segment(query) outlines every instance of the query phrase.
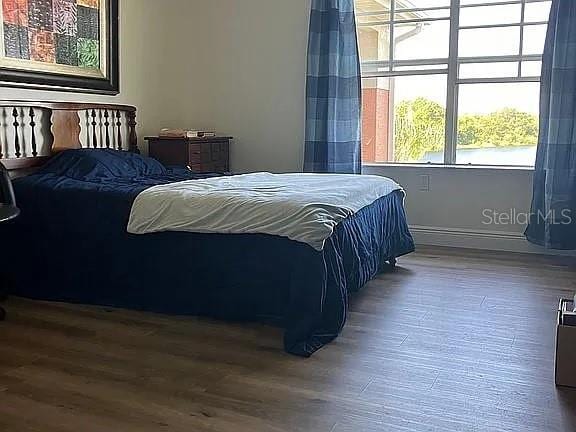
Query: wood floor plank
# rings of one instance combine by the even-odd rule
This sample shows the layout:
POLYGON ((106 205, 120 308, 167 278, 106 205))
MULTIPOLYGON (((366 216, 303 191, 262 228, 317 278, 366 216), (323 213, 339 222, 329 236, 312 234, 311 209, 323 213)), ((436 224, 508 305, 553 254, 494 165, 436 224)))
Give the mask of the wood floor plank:
POLYGON ((558 299, 576 293, 576 262, 573 258, 533 256, 440 248, 426 248, 401 260, 397 271, 380 275, 352 299, 348 323, 340 338, 307 360, 282 353, 281 330, 258 324, 238 324, 193 317, 179 317, 98 307, 40 302, 14 298, 7 303, 9 319, 0 325, 0 431, 5 432, 131 431, 286 432, 408 431, 413 432, 576 432, 576 389, 556 388, 553 381, 555 321, 558 299))

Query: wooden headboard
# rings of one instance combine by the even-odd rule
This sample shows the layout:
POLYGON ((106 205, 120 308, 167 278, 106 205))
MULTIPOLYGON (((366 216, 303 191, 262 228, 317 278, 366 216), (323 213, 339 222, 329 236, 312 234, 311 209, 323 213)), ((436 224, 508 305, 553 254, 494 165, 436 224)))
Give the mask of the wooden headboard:
POLYGON ((68 149, 91 148, 111 148, 139 153, 136 129, 136 108, 128 105, 62 102, 9 101, 0 101, 0 160, 8 170, 17 171, 28 170, 42 165, 55 153, 68 149))

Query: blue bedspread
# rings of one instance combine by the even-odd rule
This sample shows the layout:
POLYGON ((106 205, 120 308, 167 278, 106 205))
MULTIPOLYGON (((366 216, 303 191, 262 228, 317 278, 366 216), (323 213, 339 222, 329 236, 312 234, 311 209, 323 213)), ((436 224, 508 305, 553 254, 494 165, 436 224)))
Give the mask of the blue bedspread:
POLYGON ((22 216, 1 230, 14 249, 2 271, 9 280, 12 293, 31 298, 104 305, 170 313, 204 315, 227 319, 254 320, 273 320, 285 328, 284 346, 287 352, 307 357, 338 336, 346 320, 348 297, 385 268, 387 261, 413 251, 414 245, 407 226, 403 205, 403 192, 395 192, 381 199, 340 224, 321 253, 307 245, 279 237, 264 235, 234 235, 182 233, 164 233, 136 236, 126 233, 126 227, 132 203, 139 192, 153 185, 204 177, 184 170, 177 170, 124 177, 84 180, 46 171, 19 179, 14 184, 22 216))

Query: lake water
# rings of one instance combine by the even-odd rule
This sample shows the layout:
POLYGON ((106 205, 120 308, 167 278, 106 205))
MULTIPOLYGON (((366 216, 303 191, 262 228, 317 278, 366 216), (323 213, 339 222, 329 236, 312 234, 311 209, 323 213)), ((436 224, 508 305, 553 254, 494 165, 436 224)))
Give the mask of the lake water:
MULTIPOLYGON (((471 149, 457 149, 457 164, 490 165, 517 165, 534 166, 536 155, 536 146, 512 146, 508 147, 499 147, 471 149)), ((423 163, 443 163, 444 157, 442 152, 429 152, 418 162, 423 163)))

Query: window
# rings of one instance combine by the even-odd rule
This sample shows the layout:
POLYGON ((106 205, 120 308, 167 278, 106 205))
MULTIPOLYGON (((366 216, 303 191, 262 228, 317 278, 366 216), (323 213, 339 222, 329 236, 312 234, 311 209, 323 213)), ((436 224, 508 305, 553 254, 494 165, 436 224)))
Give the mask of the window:
POLYGON ((541 64, 551 0, 355 0, 363 80, 363 158, 365 163, 395 162, 476 165, 507 165, 534 166, 538 133, 539 87, 541 64))

